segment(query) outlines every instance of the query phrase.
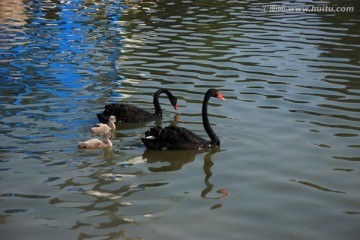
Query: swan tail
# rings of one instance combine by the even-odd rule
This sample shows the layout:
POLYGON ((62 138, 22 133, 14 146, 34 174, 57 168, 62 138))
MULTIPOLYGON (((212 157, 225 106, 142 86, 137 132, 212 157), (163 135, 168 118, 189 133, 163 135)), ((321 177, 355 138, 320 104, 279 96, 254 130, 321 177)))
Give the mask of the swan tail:
POLYGON ((100 123, 108 123, 109 119, 109 116, 102 113, 97 113, 99 114, 96 114, 98 119, 100 123))

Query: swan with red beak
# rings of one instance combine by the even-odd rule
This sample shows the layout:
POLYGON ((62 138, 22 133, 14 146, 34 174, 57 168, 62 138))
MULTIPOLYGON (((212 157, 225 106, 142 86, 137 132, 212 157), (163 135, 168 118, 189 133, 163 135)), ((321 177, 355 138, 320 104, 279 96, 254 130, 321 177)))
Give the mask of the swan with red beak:
POLYGON ((175 110, 178 110, 177 98, 167 89, 159 89, 154 93, 153 98, 153 104, 155 108, 155 112, 153 113, 147 111, 132 104, 120 103, 112 103, 105 105, 105 108, 102 113, 98 113, 97 116, 101 123, 107 123, 111 115, 115 116, 117 122, 140 122, 154 120, 158 119, 162 117, 162 109, 159 102, 159 96, 162 94, 166 94, 171 104, 175 110))
POLYGON ((202 107, 202 120, 204 128, 210 139, 209 141, 197 135, 191 131, 185 128, 176 126, 170 126, 163 128, 160 127, 152 128, 145 132, 145 137, 141 139, 145 146, 149 149, 201 149, 213 147, 216 147, 220 145, 220 140, 211 127, 208 119, 208 115, 207 111, 208 103, 211 97, 215 97, 221 100, 225 100, 221 93, 216 89, 209 89, 205 94, 202 107))

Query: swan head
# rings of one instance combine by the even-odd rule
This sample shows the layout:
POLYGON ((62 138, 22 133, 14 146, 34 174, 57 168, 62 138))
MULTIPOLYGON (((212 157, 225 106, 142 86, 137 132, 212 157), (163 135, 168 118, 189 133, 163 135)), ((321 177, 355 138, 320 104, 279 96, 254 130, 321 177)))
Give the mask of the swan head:
POLYGON ((116 122, 116 117, 112 115, 109 117, 109 122, 116 122))
POLYGON ((207 95, 208 93, 211 97, 215 97, 221 100, 225 100, 225 99, 221 94, 219 90, 215 89, 210 89, 207 91, 207 95))
POLYGON ((176 97, 172 97, 171 96, 170 101, 175 110, 178 110, 179 107, 177 103, 177 98, 176 97))

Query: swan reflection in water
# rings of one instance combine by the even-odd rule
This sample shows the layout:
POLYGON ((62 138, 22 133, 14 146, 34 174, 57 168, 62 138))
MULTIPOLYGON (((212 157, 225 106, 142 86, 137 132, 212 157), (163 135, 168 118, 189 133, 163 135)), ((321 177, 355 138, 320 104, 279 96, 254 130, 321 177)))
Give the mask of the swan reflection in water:
POLYGON ((176 171, 181 169, 184 165, 194 161, 196 155, 201 153, 201 151, 193 150, 184 150, 186 151, 181 150, 161 151, 149 149, 148 149, 143 152, 142 158, 152 165, 154 165, 148 167, 149 171, 154 172, 159 172, 176 171), (158 166, 154 166, 155 164, 153 163, 165 163, 168 165, 158 166))
MULTIPOLYGON (((225 198, 228 194, 227 190, 226 188, 222 188, 218 190, 217 191, 218 194, 220 194, 220 196, 210 197, 207 195, 213 191, 213 189, 214 185, 210 182, 210 177, 211 179, 212 173, 211 168, 214 164, 211 157, 216 151, 213 150, 205 155, 204 159, 204 163, 203 168, 205 174, 205 178, 204 181, 206 186, 204 190, 202 191, 201 196, 202 198, 211 199, 220 199, 225 198)), ((223 206, 221 205, 217 204, 213 206, 212 209, 217 208, 223 206)))
MULTIPOLYGON (((218 148, 214 148, 210 150, 209 149, 200 151, 198 150, 175 150, 167 151, 147 150, 143 153, 142 158, 152 165, 155 165, 155 163, 167 163, 167 165, 157 166, 159 167, 151 166, 148 167, 149 171, 154 172, 159 172, 176 171, 181 169, 184 165, 189 163, 195 160, 196 155, 206 152, 204 159, 204 163, 203 168, 205 177, 204 179, 205 187, 201 193, 201 197, 207 199, 221 199, 227 197, 228 193, 226 188, 222 188, 216 191, 216 196, 209 196, 213 191, 214 186, 210 181, 212 174, 211 168, 214 164, 212 160, 212 155, 213 155, 221 150, 218 148)), ((215 204, 212 208, 213 209, 223 206, 219 204, 215 204)))

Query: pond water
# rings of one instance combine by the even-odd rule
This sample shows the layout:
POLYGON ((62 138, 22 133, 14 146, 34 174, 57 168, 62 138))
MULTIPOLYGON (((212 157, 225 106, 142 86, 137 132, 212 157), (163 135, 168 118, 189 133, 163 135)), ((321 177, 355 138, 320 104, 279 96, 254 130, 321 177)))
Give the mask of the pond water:
MULTIPOLYGON (((0 230, 2 239, 213 239, 356 239, 360 237, 360 110, 360 18, 358 1, 346 1, 346 6, 355 7, 353 12, 265 12, 264 4, 255 1, 187 0, 157 1, 78 0, 70 1, 46 0, 2 0, 0 4, 0 140, 0 230), (178 99, 180 109, 176 112, 164 96, 160 99, 164 112, 162 121, 133 124, 119 124, 113 140, 114 148, 107 150, 78 150, 76 142, 94 137, 89 128, 97 123, 96 113, 102 111, 104 105, 111 102, 133 103, 153 112, 152 95, 158 88, 169 88, 178 99), (202 96, 208 88, 217 88, 227 100, 211 99, 209 106, 210 121, 221 142, 221 149, 214 151, 150 151, 145 149, 140 140, 146 130, 155 125, 168 126, 178 119, 178 126, 184 126, 206 138, 201 119, 202 96)), ((313 5, 345 6, 345 2, 302 1, 294 5, 313 5)))

